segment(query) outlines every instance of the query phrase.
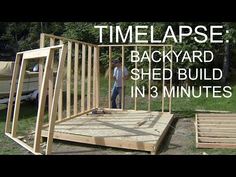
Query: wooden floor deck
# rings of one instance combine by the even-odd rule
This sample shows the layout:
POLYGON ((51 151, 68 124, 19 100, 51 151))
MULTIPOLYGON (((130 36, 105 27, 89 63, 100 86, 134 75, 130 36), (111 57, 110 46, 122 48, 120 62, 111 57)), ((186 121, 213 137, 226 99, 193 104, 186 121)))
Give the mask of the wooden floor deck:
MULTIPOLYGON (((57 139, 75 142, 105 146, 137 150, 148 151, 152 153, 156 153, 168 129, 170 124, 173 119, 173 115, 169 113, 152 112, 142 111, 135 111, 131 110, 127 111, 113 111, 109 110, 107 114, 94 114, 90 113, 86 115, 81 116, 59 124, 55 126, 54 138, 57 139)), ((45 129, 42 133, 42 137, 47 137, 47 130, 45 129)))

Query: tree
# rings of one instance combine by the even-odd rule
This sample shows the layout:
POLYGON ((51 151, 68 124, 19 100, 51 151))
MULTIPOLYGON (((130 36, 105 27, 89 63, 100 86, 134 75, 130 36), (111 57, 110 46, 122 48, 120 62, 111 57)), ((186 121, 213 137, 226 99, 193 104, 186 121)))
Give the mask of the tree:
POLYGON ((64 31, 64 23, 60 22, 60 23, 55 22, 49 23, 51 22, 11 22, 7 23, 1 22, 0 27, 0 50, 1 59, 14 60, 16 52, 33 49, 38 48, 39 46, 40 33, 43 31, 43 32, 57 35, 62 35, 64 31))

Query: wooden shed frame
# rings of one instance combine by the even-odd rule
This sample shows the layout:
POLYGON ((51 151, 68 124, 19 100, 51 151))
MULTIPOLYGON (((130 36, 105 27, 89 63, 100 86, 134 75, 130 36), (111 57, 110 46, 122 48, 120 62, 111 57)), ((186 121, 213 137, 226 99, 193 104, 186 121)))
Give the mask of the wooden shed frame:
MULTIPOLYGON (((40 48, 45 47, 46 43, 46 40, 50 41, 49 45, 54 47, 55 40, 59 40, 61 45, 63 42, 68 44, 67 65, 70 67, 67 67, 66 88, 67 97, 66 104, 66 116, 69 117, 71 116, 70 108, 71 104, 71 99, 69 95, 71 94, 71 74, 72 54, 74 57, 74 71, 75 71, 73 80, 74 84, 74 102, 73 115, 77 115, 78 111, 75 105, 76 105, 78 99, 77 94, 78 88, 76 83, 78 83, 78 63, 79 57, 78 53, 82 49, 82 58, 81 91, 81 114, 85 111, 84 107, 85 95, 85 83, 86 75, 85 70, 88 69, 87 80, 88 78, 87 87, 88 87, 87 92, 88 95, 87 102, 92 101, 92 108, 98 108, 100 103, 100 89, 99 91, 100 83, 100 75, 99 68, 100 64, 99 60, 101 48, 108 48, 109 68, 109 86, 108 90, 111 91, 112 75, 112 48, 121 48, 122 52, 122 70, 124 69, 125 51, 124 53, 126 47, 133 47, 136 51, 140 47, 148 47, 150 55, 152 47, 162 47, 165 51, 168 46, 170 51, 173 51, 173 45, 157 44, 124 44, 102 45, 97 45, 76 40, 49 34, 42 33, 40 39, 40 48), (93 76, 93 90, 91 90, 91 76, 93 76), (93 101, 88 93, 93 91, 93 101), (91 68, 92 62, 91 62, 93 54, 93 68, 91 68), (72 43, 74 46, 74 54, 72 51, 72 43), (86 53, 88 63, 86 68, 86 53), (80 44, 82 47, 79 47, 80 44), (93 73, 90 71, 93 70, 93 73)), ((148 103, 148 110, 151 111, 150 104, 151 106, 150 93, 151 80, 149 80, 148 87, 149 92, 148 95, 149 100, 148 103)), ((172 113, 171 112, 172 107, 172 97, 168 97, 168 112, 172 113)), ((43 82, 42 81, 42 68, 44 64, 40 63, 39 68, 40 72, 39 79, 39 83, 43 82)), ((52 86, 53 85, 49 84, 49 105, 51 105, 52 86)), ((162 93, 162 105, 161 109, 164 113, 165 103, 165 99, 162 93)), ((166 85, 166 81, 162 79, 162 92, 164 92, 164 86, 166 85)), ((59 104, 59 109, 62 105, 61 91, 60 93, 59 104)), ((134 106, 134 110, 137 110, 137 100, 135 97, 134 106)), ((59 119, 64 119, 62 117, 61 108, 59 111, 59 119)), ((172 79, 170 79, 169 84, 169 88, 172 89, 172 79)), ((111 108, 111 99, 108 100, 108 108, 111 108)), ((163 62, 163 69, 166 69, 166 64, 167 63, 163 62)), ((173 66, 172 62, 170 64, 170 68, 172 71, 173 66)), ((91 105, 87 104, 88 110, 90 110, 91 105)), ((111 98, 111 92, 108 93, 109 98, 111 98)), ((151 61, 149 64, 149 70, 151 67, 151 61)), ((135 69, 139 66, 135 63, 135 69)), ((121 108, 124 109, 123 101, 121 108)), ((137 81, 135 81, 135 86, 137 85, 137 81)), ((122 94, 122 99, 124 98, 124 94, 122 94)), ((172 60, 173 56, 171 54, 171 60, 172 60)), ((121 88, 124 90, 124 87, 121 88)))
MULTIPOLYGON (((48 128, 46 154, 51 154, 52 150, 52 145, 55 125, 65 122, 79 116, 87 114, 101 107, 100 106, 100 49, 104 48, 108 49, 109 67, 108 102, 108 106, 107 110, 111 109, 111 98, 112 70, 111 66, 112 62, 112 48, 120 47, 122 52, 122 71, 124 70, 125 50, 126 47, 132 47, 137 50, 138 47, 149 47, 149 54, 151 55, 152 47, 162 47, 164 51, 168 46, 172 52, 174 46, 170 45, 148 44, 137 44, 97 45, 66 38, 43 33, 40 36, 40 49, 26 52, 17 53, 16 58, 16 63, 12 80, 10 100, 8 108, 6 127, 5 134, 14 140, 30 151, 35 154, 41 154, 40 147, 41 132, 43 128, 48 128), (35 131, 35 138, 34 147, 32 148, 17 139, 15 132, 18 118, 21 90, 21 85, 24 75, 22 74, 25 69, 26 61, 23 56, 29 52, 31 58, 37 58, 46 57, 45 64, 43 59, 39 59, 39 106, 37 118, 37 123, 35 131), (22 63, 20 73, 20 84, 18 85, 16 102, 14 111, 12 131, 10 133, 10 124, 12 113, 13 99, 15 91, 16 81, 20 60, 22 63), (53 73, 54 50, 60 48, 61 52, 56 80, 54 82, 53 73), (48 102, 49 123, 42 126, 42 121, 44 114, 44 104, 46 100, 46 93, 48 93, 48 102), (63 114, 63 84, 66 84, 66 115, 63 114), (79 73, 81 82, 80 90, 81 94, 81 100, 78 104, 78 79, 79 73), (66 83, 63 82, 64 64, 66 64, 66 83), (40 55, 34 51, 40 51, 48 55, 40 55), (72 87, 73 89, 73 103, 72 105, 71 92, 72 87), (78 72, 79 61, 81 68, 81 73, 78 72), (80 108, 78 111, 78 106, 80 104, 80 108), (81 53, 81 61, 79 59, 81 53)), ((150 89, 151 85, 151 80, 149 80, 148 87, 148 111, 151 112, 151 93, 150 89)), ((162 93, 162 101, 161 112, 165 113, 165 99, 162 93)), ((168 99, 168 113, 171 113, 171 96, 168 99)), ((137 99, 134 97, 134 106, 133 110, 137 112, 137 99)), ((162 85, 162 91, 163 93, 166 82, 163 78, 162 85)), ((124 84, 123 84, 122 100, 124 100, 124 84)), ((122 111, 125 109, 122 101, 121 109, 118 110, 122 111)), ((172 87, 172 78, 169 82, 170 89, 172 87)), ((163 69, 166 69, 166 63, 163 63, 163 69)), ((170 62, 170 68, 172 71, 172 62, 170 62)), ((151 70, 151 61, 148 66, 151 70)), ((136 62, 135 67, 136 69, 138 67, 136 62)), ((137 85, 137 81, 135 81, 135 86, 137 85)))
POLYGON ((236 114, 230 113, 199 113, 195 115, 195 126, 196 148, 228 148, 235 149, 236 147, 236 118, 236 114))
MULTIPOLYGON (((54 94, 52 96, 52 105, 54 105, 50 111, 49 119, 50 121, 49 125, 52 130, 51 126, 55 120, 55 116, 57 107, 55 103, 58 103, 59 89, 62 86, 60 81, 63 74, 63 67, 66 55, 67 49, 67 45, 60 45, 56 46, 39 49, 16 53, 16 59, 13 74, 11 87, 6 121, 5 132, 6 135, 31 152, 35 154, 40 154, 40 149, 41 133, 43 126, 43 121, 45 109, 46 95, 47 97, 48 80, 51 81, 50 74, 52 71, 52 61, 54 60, 53 55, 56 49, 61 49, 59 60, 59 64, 57 72, 57 77, 56 77, 54 94), (33 59, 38 59, 42 61, 45 60, 45 64, 43 76, 42 78, 41 89, 39 96, 39 105, 36 122, 35 133, 34 146, 33 148, 28 145, 19 139, 16 134, 17 130, 18 120, 19 117, 20 103, 22 92, 24 77, 28 61, 33 59), (12 107, 13 109, 14 95, 16 91, 16 98, 14 107, 14 111, 11 131, 10 129, 11 119, 13 111, 12 107), (17 83, 17 77, 18 79, 18 86, 17 83), (19 72, 19 78, 17 76, 19 72), (16 84, 17 86, 17 92, 16 89, 16 84)), ((52 136, 53 135, 49 134, 47 144, 50 144, 50 141, 52 141, 52 136)), ((47 149, 51 147, 47 146, 47 149)))

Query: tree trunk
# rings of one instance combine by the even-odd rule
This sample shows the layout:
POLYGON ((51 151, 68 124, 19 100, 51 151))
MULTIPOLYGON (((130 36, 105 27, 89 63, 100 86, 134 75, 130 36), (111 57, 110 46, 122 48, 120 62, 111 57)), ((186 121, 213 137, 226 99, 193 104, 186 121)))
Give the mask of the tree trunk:
POLYGON ((43 22, 40 22, 41 29, 41 33, 43 33, 44 32, 43 27, 43 22))
POLYGON ((223 74, 221 82, 222 85, 226 85, 227 78, 229 77, 229 67, 230 61, 229 63, 230 59, 230 56, 229 43, 226 43, 225 46, 225 52, 223 66, 223 74))

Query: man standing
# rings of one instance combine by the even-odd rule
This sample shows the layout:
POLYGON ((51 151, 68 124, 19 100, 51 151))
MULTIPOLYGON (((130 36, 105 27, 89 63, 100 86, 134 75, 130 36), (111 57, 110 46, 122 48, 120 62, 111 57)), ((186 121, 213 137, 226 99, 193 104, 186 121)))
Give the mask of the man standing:
POLYGON ((124 95, 124 99, 123 101, 122 98, 122 64, 120 59, 117 59, 113 61, 114 69, 113 78, 115 81, 113 86, 111 99, 112 103, 112 108, 116 109, 117 108, 116 99, 119 94, 119 107, 121 110, 121 106, 122 100, 123 102, 123 106, 125 102, 125 80, 129 79, 128 78, 128 71, 126 67, 124 67, 124 95))

